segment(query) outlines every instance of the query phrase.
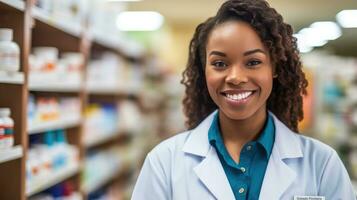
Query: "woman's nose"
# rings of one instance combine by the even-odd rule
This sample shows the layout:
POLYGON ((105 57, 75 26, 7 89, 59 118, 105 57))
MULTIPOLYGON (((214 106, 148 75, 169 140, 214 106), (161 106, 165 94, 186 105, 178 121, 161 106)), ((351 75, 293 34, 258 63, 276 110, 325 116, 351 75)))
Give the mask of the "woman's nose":
POLYGON ((246 72, 242 66, 238 65, 233 65, 228 72, 227 76, 226 77, 226 82, 235 85, 239 85, 239 84, 248 82, 248 77, 246 73, 246 72))

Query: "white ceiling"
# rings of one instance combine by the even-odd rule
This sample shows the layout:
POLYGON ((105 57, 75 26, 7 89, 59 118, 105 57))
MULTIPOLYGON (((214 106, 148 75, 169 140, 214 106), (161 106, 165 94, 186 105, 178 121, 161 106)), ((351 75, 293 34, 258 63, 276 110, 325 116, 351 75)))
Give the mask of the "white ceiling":
MULTIPOLYGON (((316 21, 335 20, 335 15, 340 11, 344 9, 357 9, 357 0, 268 0, 271 6, 283 15, 285 21, 289 23, 293 26, 295 31, 307 26, 316 21)), ((215 14, 215 13, 224 0, 145 0, 138 2, 133 2, 128 4, 128 9, 137 11, 144 10, 157 11, 164 15, 166 22, 172 24, 184 26, 195 26, 207 18, 215 14)), ((355 29, 343 29, 343 36, 337 40, 330 43, 324 47, 336 52, 337 54, 352 55, 357 56, 357 28, 355 29)))

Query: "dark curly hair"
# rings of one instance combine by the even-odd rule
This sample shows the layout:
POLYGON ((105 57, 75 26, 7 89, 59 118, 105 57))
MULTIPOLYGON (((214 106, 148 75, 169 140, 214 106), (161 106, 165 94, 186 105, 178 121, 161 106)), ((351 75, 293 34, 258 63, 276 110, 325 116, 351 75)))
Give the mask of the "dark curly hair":
POLYGON ((206 53, 206 45, 209 35, 216 26, 228 21, 233 20, 243 21, 251 25, 260 37, 265 46, 269 49, 269 53, 274 67, 274 71, 277 76, 273 82, 273 88, 267 102, 267 109, 274 113, 283 123, 293 131, 298 132, 298 121, 303 120, 302 95, 306 94, 306 88, 308 83, 303 72, 296 43, 297 39, 292 36, 293 32, 292 27, 288 24, 284 23, 281 15, 264 0, 227 0, 220 8, 215 16, 198 25, 189 46, 189 56, 187 66, 183 73, 183 77, 181 83, 186 87, 185 92, 185 96, 183 100, 184 112, 187 118, 186 124, 190 130, 195 127, 206 117, 213 111, 218 108, 209 95, 205 77, 206 53))

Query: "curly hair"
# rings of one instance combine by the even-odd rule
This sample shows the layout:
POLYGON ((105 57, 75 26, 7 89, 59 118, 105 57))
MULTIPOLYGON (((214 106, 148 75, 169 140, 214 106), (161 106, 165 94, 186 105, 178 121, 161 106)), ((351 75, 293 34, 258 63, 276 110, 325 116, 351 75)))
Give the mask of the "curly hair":
POLYGON ((215 27, 225 22, 233 20, 243 21, 249 24, 257 33, 268 50, 273 64, 274 71, 278 78, 273 78, 273 89, 267 101, 267 109, 274 113, 278 118, 282 122, 293 131, 298 132, 298 121, 303 120, 302 95, 306 94, 306 88, 308 83, 303 72, 297 47, 297 40, 293 35, 292 27, 288 24, 284 23, 281 15, 264 0, 227 0, 220 8, 215 16, 198 25, 189 46, 189 56, 187 66, 183 73, 183 77, 181 83, 186 87, 185 92, 185 96, 183 100, 184 112, 187 118, 186 124, 190 130, 195 127, 206 117, 213 111, 218 108, 209 95, 205 76, 206 54, 206 45, 209 35, 215 27))

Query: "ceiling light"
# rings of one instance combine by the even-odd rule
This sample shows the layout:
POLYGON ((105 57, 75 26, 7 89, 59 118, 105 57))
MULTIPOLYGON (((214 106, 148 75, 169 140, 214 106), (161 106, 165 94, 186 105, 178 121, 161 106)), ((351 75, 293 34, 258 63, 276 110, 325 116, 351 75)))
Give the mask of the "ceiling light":
POLYGON ((304 44, 304 46, 317 47, 319 47, 324 45, 328 42, 327 41, 325 38, 321 37, 321 33, 317 30, 310 27, 309 28, 305 28, 299 31, 298 36, 298 43, 300 39, 300 42, 304 44))
POLYGON ((122 12, 118 15, 117 20, 117 27, 122 31, 154 31, 159 29, 162 25, 164 21, 164 17, 159 13, 158 12, 146 11, 125 11, 127 12, 122 12))
POLYGON ((309 52, 314 48, 308 44, 307 43, 306 39, 305 41, 302 34, 294 34, 294 37, 298 38, 297 39, 297 44, 298 48, 301 53, 305 53, 309 52))
POLYGON ((357 28, 357 10, 342 10, 344 11, 340 11, 336 16, 336 18, 338 22, 342 27, 347 28, 357 28))
POLYGON ((308 53, 312 51, 313 49, 313 47, 299 47, 299 51, 302 53, 308 53))
POLYGON ((321 40, 334 40, 338 38, 342 35, 341 29, 335 22, 327 21, 324 21, 320 22, 316 22, 310 25, 310 27, 314 29, 319 35, 321 38, 321 40))

